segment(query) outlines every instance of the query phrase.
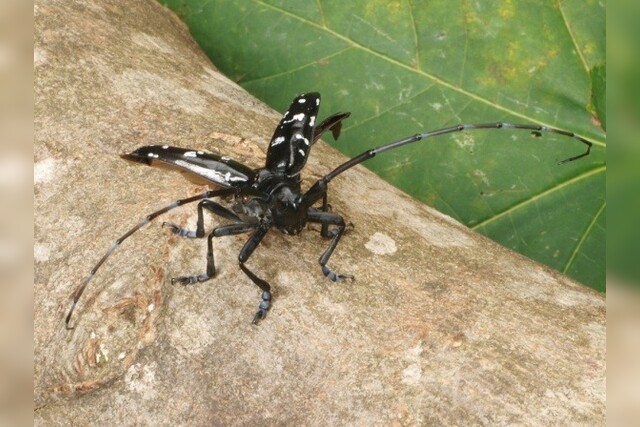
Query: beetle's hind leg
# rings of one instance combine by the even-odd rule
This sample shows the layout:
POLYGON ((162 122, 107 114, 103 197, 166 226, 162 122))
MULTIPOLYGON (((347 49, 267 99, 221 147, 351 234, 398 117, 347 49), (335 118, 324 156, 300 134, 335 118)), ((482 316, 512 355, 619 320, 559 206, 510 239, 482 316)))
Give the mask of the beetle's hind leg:
POLYGON ((235 213, 219 204, 209 199, 205 199, 200 202, 197 207, 198 216, 196 230, 190 230, 180 227, 177 225, 166 221, 162 223, 162 227, 168 227, 172 233, 176 234, 183 237, 194 238, 202 238, 205 234, 203 209, 206 209, 216 215, 239 223, 242 221, 235 213))
POLYGON ((206 272, 198 275, 176 277, 171 279, 172 284, 179 283, 185 285, 206 281, 215 276, 216 272, 213 248, 213 238, 245 233, 255 229, 257 225, 246 223, 223 225, 216 228, 208 235, 207 242, 206 272))
POLYGON ((323 274, 331 280, 334 281, 342 281, 346 279, 354 280, 354 276, 346 274, 338 274, 326 265, 328 261, 335 249, 347 226, 342 216, 334 213, 311 210, 308 213, 308 221, 322 224, 324 226, 334 225, 337 226, 334 230, 328 230, 328 234, 333 237, 328 247, 319 259, 319 263, 322 269, 323 274))

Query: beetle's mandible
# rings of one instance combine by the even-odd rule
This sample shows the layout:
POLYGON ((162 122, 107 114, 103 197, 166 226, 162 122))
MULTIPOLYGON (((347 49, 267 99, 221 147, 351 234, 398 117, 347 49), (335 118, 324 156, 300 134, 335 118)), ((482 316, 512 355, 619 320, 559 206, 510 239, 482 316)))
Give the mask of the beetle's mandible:
POLYGON ((320 93, 306 93, 295 98, 276 129, 268 147, 265 167, 253 169, 227 157, 196 150, 173 147, 166 145, 145 146, 120 157, 133 162, 176 169, 195 182, 205 182, 217 188, 198 195, 179 200, 147 216, 119 238, 115 242, 71 295, 71 306, 65 320, 67 329, 72 329, 71 318, 78 301, 97 270, 123 241, 153 219, 179 206, 198 201, 196 230, 188 230, 171 223, 162 223, 175 234, 191 238, 207 238, 206 272, 198 275, 173 278, 172 283, 190 284, 211 279, 216 273, 213 249, 213 238, 246 233, 252 234, 241 250, 238 259, 240 268, 262 292, 258 310, 253 318, 254 325, 265 317, 271 306, 271 287, 269 283, 252 272, 245 264, 270 229, 274 228, 286 234, 299 234, 308 222, 321 224, 321 235, 332 240, 318 260, 323 274, 334 282, 353 277, 336 273, 327 264, 345 230, 346 225, 342 215, 328 211, 327 192, 329 182, 340 174, 380 153, 428 138, 457 132, 486 129, 516 129, 527 130, 538 136, 544 131, 573 138, 586 145, 586 151, 559 163, 567 163, 589 155, 593 143, 571 132, 539 125, 503 123, 463 124, 409 136, 368 150, 340 165, 317 181, 305 192, 301 187, 300 173, 306 163, 311 147, 327 131, 331 131, 334 138, 338 138, 343 120, 351 113, 335 113, 315 126, 320 104, 320 93), (229 221, 206 234, 204 228, 204 209, 229 221), (221 197, 233 197, 234 203, 230 209, 212 200, 221 197))

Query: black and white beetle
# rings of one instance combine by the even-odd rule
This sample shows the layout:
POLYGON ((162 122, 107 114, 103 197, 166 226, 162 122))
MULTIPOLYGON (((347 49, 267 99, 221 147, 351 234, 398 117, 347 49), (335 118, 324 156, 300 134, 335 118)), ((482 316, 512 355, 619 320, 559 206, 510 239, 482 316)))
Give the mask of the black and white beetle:
POLYGON ((589 155, 592 143, 572 132, 536 125, 503 123, 463 124, 414 135, 368 150, 340 165, 320 179, 305 192, 302 191, 300 173, 306 163, 311 146, 329 129, 337 140, 343 122, 351 113, 336 113, 315 126, 320 100, 320 93, 308 93, 296 97, 278 125, 270 142, 264 168, 252 169, 227 157, 199 151, 161 145, 145 146, 121 157, 130 161, 178 170, 194 181, 214 185, 220 188, 177 201, 149 215, 119 238, 93 268, 85 279, 71 295, 71 306, 65 320, 67 329, 74 329, 70 324, 71 316, 79 299, 97 270, 122 242, 153 219, 177 207, 200 200, 197 210, 198 215, 196 230, 187 230, 171 223, 162 223, 175 234, 191 238, 205 237, 203 214, 204 209, 232 222, 215 228, 207 236, 206 272, 199 275, 173 278, 172 283, 190 284, 207 280, 216 275, 212 238, 252 232, 251 236, 239 253, 239 267, 262 291, 262 300, 253 319, 254 324, 265 317, 271 305, 271 285, 255 274, 244 265, 272 226, 286 234, 298 235, 308 222, 321 224, 321 235, 332 239, 319 260, 323 274, 333 281, 341 281, 352 276, 338 274, 326 265, 345 230, 345 221, 341 215, 328 211, 327 190, 329 182, 340 174, 380 153, 428 138, 457 132, 482 129, 522 129, 531 131, 537 137, 544 131, 575 138, 588 147, 584 153, 562 160, 560 165, 589 155), (233 197, 235 204, 229 209, 209 199, 217 197, 233 197), (314 207, 320 201, 322 206, 314 207))

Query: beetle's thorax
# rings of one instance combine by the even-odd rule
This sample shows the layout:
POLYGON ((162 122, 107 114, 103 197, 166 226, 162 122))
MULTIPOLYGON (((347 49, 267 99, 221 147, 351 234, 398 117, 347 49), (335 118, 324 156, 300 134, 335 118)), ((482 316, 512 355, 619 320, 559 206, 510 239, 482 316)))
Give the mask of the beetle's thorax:
POLYGON ((266 169, 261 169, 258 173, 255 181, 252 186, 253 189, 268 196, 267 198, 253 197, 240 197, 236 199, 235 211, 244 216, 247 221, 267 222, 284 233, 294 235, 300 233, 306 224, 307 220, 307 205, 303 207, 299 176, 289 177, 285 175, 274 173, 266 169))

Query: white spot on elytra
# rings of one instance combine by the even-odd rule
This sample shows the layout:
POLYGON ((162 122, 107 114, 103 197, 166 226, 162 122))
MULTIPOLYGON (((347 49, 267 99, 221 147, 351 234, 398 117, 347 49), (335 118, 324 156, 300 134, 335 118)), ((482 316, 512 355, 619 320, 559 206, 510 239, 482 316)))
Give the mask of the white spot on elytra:
POLYGON ((175 163, 176 165, 184 168, 198 175, 210 180, 214 182, 221 183, 232 181, 238 181, 242 182, 247 181, 247 177, 242 175, 234 176, 226 180, 225 175, 218 171, 208 168, 197 165, 181 160, 176 160, 175 163))
POLYGON ((310 120, 309 122, 310 126, 314 126, 315 124, 315 122, 316 116, 310 116, 310 120))
POLYGON ((299 149, 298 152, 299 152, 301 156, 305 156, 305 151, 301 149, 299 149))
POLYGON ((159 155, 151 152, 149 152, 148 155, 148 157, 153 158, 159 158, 159 155))
POLYGON ((306 102, 306 98, 300 98, 298 101, 298 103, 303 104, 306 102))
POLYGON ((316 106, 319 106, 320 102, 320 98, 317 98, 316 101, 316 106))
POLYGON ((275 146, 285 141, 285 138, 281 136, 274 139, 271 144, 273 146, 275 146))
POLYGON ((162 149, 167 149, 170 147, 168 145, 164 145, 163 144, 162 149))
POLYGON ((183 154, 184 157, 197 157, 197 155, 195 151, 188 151, 183 154))
POLYGON ((305 116, 305 114, 304 113, 300 113, 295 115, 291 118, 293 119, 291 120, 300 121, 304 120, 305 116))
POLYGON ((366 248, 375 254, 380 255, 387 255, 395 253, 397 249, 395 242, 392 238, 380 232, 376 232, 369 240, 365 245, 366 248))

